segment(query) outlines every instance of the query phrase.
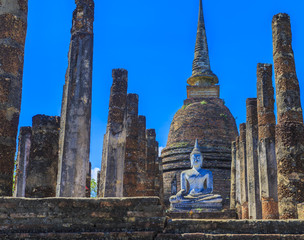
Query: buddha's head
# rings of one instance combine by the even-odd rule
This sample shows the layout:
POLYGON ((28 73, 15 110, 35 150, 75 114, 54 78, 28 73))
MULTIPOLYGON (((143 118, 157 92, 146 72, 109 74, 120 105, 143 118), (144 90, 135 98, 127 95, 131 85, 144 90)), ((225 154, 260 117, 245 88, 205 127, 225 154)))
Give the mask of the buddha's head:
POLYGON ((195 167, 193 168, 197 169, 202 168, 203 161, 203 157, 199 149, 198 142, 197 138, 195 144, 195 145, 193 150, 190 156, 191 164, 191 168, 195 167))

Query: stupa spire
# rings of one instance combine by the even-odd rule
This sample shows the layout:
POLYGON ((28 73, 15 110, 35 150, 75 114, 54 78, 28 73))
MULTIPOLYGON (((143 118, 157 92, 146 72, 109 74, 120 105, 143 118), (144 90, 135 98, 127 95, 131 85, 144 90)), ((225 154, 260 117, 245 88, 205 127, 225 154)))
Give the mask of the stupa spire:
POLYGON ((199 17, 198 22, 197 35, 195 49, 195 55, 193 63, 192 72, 192 76, 188 79, 187 83, 190 85, 208 86, 213 85, 218 83, 218 79, 216 75, 211 71, 210 64, 208 48, 206 32, 204 19, 203 8, 202 0, 199 0, 199 17))

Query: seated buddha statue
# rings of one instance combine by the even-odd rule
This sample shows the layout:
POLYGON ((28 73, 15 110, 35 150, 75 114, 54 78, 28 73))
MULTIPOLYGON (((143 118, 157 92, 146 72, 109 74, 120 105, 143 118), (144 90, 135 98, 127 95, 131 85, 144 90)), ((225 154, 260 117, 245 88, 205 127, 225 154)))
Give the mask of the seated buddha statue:
POLYGON ((222 196, 213 194, 213 179, 212 172, 208 170, 202 168, 203 161, 203 157, 199 149, 198 142, 196 139, 194 148, 190 156, 191 164, 192 169, 186 170, 181 173, 181 189, 175 196, 171 196, 169 200, 171 204, 171 210, 193 210, 197 209, 209 211, 216 210, 220 210, 222 207, 222 196))

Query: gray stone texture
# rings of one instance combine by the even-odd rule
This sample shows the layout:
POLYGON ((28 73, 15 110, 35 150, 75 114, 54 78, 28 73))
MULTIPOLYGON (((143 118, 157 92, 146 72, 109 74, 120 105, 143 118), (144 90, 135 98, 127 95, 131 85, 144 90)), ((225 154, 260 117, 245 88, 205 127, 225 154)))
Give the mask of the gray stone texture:
POLYGON ((258 123, 258 152, 259 174, 260 194, 262 205, 262 219, 274 219, 278 218, 278 205, 277 182, 277 165, 275 153, 275 128, 276 122, 274 112, 274 89, 272 83, 272 64, 263 64, 259 63, 257 67, 257 101, 258 123))
POLYGON ((113 83, 111 89, 109 108, 108 120, 106 133, 104 137, 101 172, 100 179, 100 190, 99 197, 123 197, 123 185, 124 163, 126 144, 126 134, 125 123, 127 103, 128 71, 123 69, 114 69, 112 73, 113 79, 113 83))
POLYGON ((277 117, 276 134, 275 140, 276 142, 276 157, 278 166, 278 190, 279 214, 281 219, 292 219, 298 217, 297 208, 297 204, 304 202, 304 133, 302 109, 300 99, 300 93, 299 84, 295 68, 294 54, 292 48, 292 38, 290 18, 287 14, 280 13, 274 16, 272 22, 273 44, 273 53, 275 74, 276 90, 277 117))
POLYGON ((18 150, 16 167, 15 186, 14 193, 14 197, 25 197, 26 176, 26 172, 29 161, 31 145, 31 141, 32 131, 31 127, 21 127, 20 130, 18 141, 18 150))
POLYGON ((242 209, 242 219, 247 219, 249 218, 248 213, 248 186, 247 165, 247 161, 246 140, 246 125, 247 124, 243 123, 239 126, 240 131, 239 142, 239 152, 238 156, 240 159, 240 179, 241 193, 241 197, 240 201, 242 209))
POLYGON ((64 88, 61 113, 60 151, 59 160, 59 171, 57 183, 57 196, 64 197, 85 197, 86 177, 86 170, 89 162, 90 146, 91 114, 92 86, 93 47, 93 33, 94 11, 94 0, 75 0, 76 8, 73 14, 73 20, 71 34, 71 38, 68 61, 69 61, 64 88))
POLYGON ((257 98, 248 98, 246 101, 247 116, 246 125, 246 146, 247 168, 247 176, 248 196, 249 218, 252 219, 262 219, 262 212, 260 196, 259 179, 259 170, 257 149, 258 145, 258 129, 257 106, 257 98))
POLYGON ((26 174, 26 180, 25 197, 36 198, 55 197, 56 193, 56 185, 58 169, 59 131, 60 133, 60 117, 54 117, 42 115, 37 115, 32 118, 32 127, 31 146, 30 150, 29 163, 27 167, 26 174))
POLYGON ((15 153, 16 151, 16 143, 21 105, 22 84, 24 57, 24 51, 27 28, 28 0, 1 0, 0 9, 0 94, 0 175, 0 196, 12 196, 13 178, 15 153))
POLYGON ((234 142, 236 141, 232 142, 231 151, 231 155, 232 159, 231 164, 231 185, 230 202, 230 207, 231 209, 235 209, 236 207, 236 142, 234 142))

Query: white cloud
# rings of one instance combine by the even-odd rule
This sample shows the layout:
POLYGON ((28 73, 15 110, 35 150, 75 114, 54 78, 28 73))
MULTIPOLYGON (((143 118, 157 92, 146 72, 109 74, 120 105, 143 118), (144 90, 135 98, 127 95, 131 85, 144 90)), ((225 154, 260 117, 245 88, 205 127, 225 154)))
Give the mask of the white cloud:
POLYGON ((91 170, 91 178, 95 180, 97 183, 97 174, 99 170, 100 172, 100 169, 99 168, 95 168, 91 170))
POLYGON ((161 155, 161 151, 166 147, 161 147, 163 146, 159 147, 159 158, 161 155))

